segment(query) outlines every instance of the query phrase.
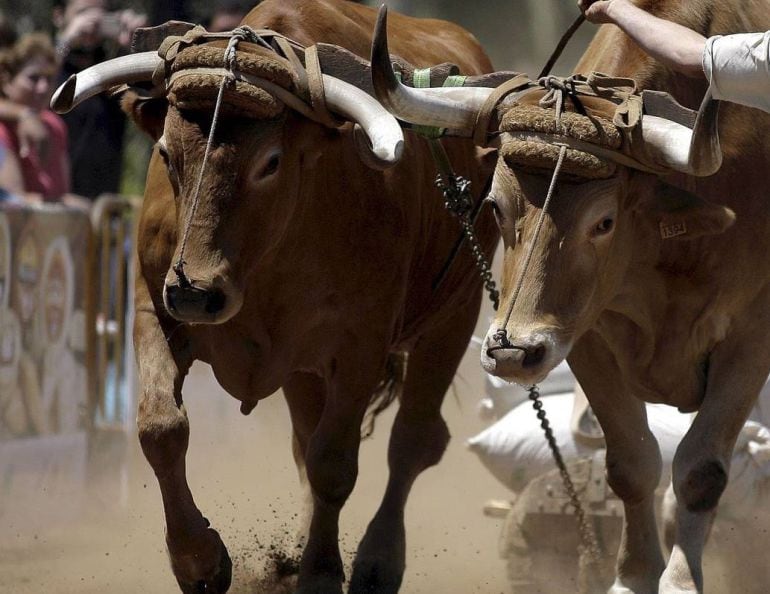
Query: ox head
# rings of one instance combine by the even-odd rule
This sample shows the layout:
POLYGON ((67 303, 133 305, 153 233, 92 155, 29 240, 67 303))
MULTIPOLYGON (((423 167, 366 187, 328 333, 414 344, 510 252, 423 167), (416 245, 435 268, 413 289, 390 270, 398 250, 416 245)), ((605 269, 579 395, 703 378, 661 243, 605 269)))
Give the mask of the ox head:
POLYGON ((129 84, 136 90, 124 97, 123 108, 157 141, 148 175, 146 199, 154 200, 153 193, 163 193, 167 221, 175 209, 176 247, 165 278, 164 303, 171 316, 185 323, 224 323, 240 311, 250 276, 259 273, 283 237, 304 194, 319 155, 342 138, 335 128, 347 122, 355 123, 357 144, 366 150, 365 162, 382 167, 393 165, 401 155, 403 138, 399 123, 370 96, 342 80, 317 72, 326 109, 321 115, 314 111, 307 96, 299 97, 297 65, 271 48, 242 41, 228 53, 228 40, 204 40, 198 43, 182 44, 160 56, 157 51, 134 54, 106 62, 73 76, 55 93, 51 106, 62 113, 89 97, 116 85, 129 84), (210 134, 221 83, 225 76, 215 131, 210 134))
POLYGON ((565 111, 559 119, 540 102, 547 90, 533 82, 499 100, 493 112, 494 130, 474 130, 494 89, 413 89, 402 85, 392 72, 387 50, 384 13, 381 13, 372 56, 373 80, 379 99, 400 119, 416 124, 442 127, 498 146, 498 161, 488 199, 505 243, 500 306, 482 347, 482 364, 487 372, 524 385, 536 384, 567 356, 579 337, 596 326, 599 316, 622 301, 623 280, 657 256, 663 241, 681 241, 722 232, 733 223, 733 212, 661 182, 660 174, 677 172, 692 175, 711 175, 722 163, 717 132, 717 103, 706 99, 694 123, 683 117, 644 116, 632 138, 625 138, 610 113, 601 113, 604 103, 600 97, 589 97, 582 103, 596 106, 590 117, 565 111), (562 172, 546 212, 543 207, 562 148, 562 172))

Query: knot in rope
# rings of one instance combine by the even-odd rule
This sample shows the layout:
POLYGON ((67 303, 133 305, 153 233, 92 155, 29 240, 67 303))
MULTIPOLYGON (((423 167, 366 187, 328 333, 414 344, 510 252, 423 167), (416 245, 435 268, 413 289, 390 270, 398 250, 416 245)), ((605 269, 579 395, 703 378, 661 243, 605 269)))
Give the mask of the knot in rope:
POLYGON ((243 38, 239 36, 233 36, 229 41, 224 56, 225 67, 229 72, 229 77, 234 78, 234 72, 236 68, 236 51, 237 45, 243 38))
POLYGON ((262 37, 259 33, 249 26, 243 25, 234 29, 230 32, 231 42, 235 39, 260 45, 268 49, 273 50, 273 49, 269 42, 262 37))
POLYGON ((520 350, 525 351, 523 347, 518 347, 512 344, 509 339, 505 328, 499 328, 493 335, 493 339, 497 344, 497 346, 489 347, 487 350, 490 354, 498 350, 520 350))
POLYGON ((566 99, 569 98, 579 112, 584 114, 585 111, 578 97, 578 91, 576 87, 577 82, 573 76, 564 78, 550 75, 539 78, 537 83, 547 91, 545 95, 540 99, 539 103, 540 107, 547 108, 555 108, 555 117, 557 126, 560 126, 562 113, 564 112, 566 99))
POLYGON ((231 30, 228 45, 225 51, 224 58, 225 66, 233 80, 235 79, 236 62, 235 62, 238 43, 242 41, 260 45, 272 51, 274 51, 271 45, 258 33, 250 27, 244 25, 231 30))

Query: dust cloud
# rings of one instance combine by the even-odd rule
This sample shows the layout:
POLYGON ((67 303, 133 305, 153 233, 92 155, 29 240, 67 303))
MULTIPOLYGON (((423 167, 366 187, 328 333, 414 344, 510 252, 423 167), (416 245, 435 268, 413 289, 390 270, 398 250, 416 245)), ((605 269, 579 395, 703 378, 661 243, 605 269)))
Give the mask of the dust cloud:
MULTIPOLYGON (((92 446, 91 461, 86 472, 87 482, 56 489, 56 497, 45 498, 46 477, 37 477, 38 492, 30 509, 24 509, 23 501, 13 501, 14 515, 0 514, 0 592, 11 594, 105 594, 165 593, 178 591, 165 553, 163 517, 158 486, 140 451, 135 432, 104 437, 92 446)), ((242 594, 291 592, 279 579, 281 572, 290 573, 297 554, 295 535, 303 498, 292 459, 289 416, 280 393, 262 402, 248 418, 238 413, 238 404, 217 385, 207 366, 196 364, 186 382, 185 399, 191 421, 191 441, 187 459, 190 484, 199 507, 222 536, 234 562, 232 593, 242 594)), ((475 409, 484 387, 476 352, 469 350, 443 408, 453 438, 441 464, 425 472, 417 482, 407 508, 407 569, 402 591, 406 594, 495 594, 509 591, 504 560, 499 559, 497 545, 503 521, 483 516, 483 505, 488 498, 506 499, 507 493, 464 446, 464 440, 484 427, 475 409)), ((341 546, 348 569, 358 543, 383 494, 387 476, 386 447, 389 428, 395 411, 394 407, 380 417, 374 437, 362 444, 359 480, 341 518, 341 546)))

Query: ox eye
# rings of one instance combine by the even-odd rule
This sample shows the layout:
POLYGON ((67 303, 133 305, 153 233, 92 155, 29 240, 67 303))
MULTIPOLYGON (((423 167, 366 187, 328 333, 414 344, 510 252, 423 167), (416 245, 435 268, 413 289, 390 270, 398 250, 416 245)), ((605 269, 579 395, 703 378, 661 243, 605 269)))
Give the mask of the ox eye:
POLYGON ((607 234, 613 230, 614 226, 614 219, 610 217, 605 217, 597 224, 593 231, 593 236, 599 236, 607 234))
POLYGON ((260 178, 265 178, 270 176, 276 173, 280 165, 280 154, 273 154, 270 158, 260 174, 260 178))

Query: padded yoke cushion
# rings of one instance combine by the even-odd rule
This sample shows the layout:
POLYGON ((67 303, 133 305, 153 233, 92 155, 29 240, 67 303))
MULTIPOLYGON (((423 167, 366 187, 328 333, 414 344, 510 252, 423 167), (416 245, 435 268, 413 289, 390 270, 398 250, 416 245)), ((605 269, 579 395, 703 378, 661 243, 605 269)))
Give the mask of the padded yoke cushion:
MULTIPOLYGON (((238 81, 225 87, 222 108, 222 114, 259 119, 275 118, 285 110, 285 104, 269 92, 243 81, 238 81)), ((267 49, 250 43, 240 42, 237 48, 235 62, 237 70, 269 81, 294 93, 296 85, 292 68, 289 62, 267 49)), ((213 112, 222 78, 219 74, 191 73, 187 76, 175 77, 168 94, 169 102, 181 110, 208 110, 213 112)), ((228 42, 216 41, 206 44, 190 46, 179 52, 171 66, 172 75, 199 68, 225 68, 223 53, 228 42)))
MULTIPOLYGON (((548 173, 553 171, 558 159, 560 148, 557 144, 559 138, 570 138, 618 151, 623 143, 622 134, 612 122, 601 115, 594 114, 587 116, 571 111, 564 111, 557 123, 554 109, 541 107, 536 103, 519 102, 507 106, 501 120, 500 131, 514 133, 517 138, 506 141, 501 148, 501 154, 509 166, 535 173, 548 173), (539 135, 549 135, 551 142, 547 142, 539 135)), ((566 150, 562 171, 569 178, 586 180, 608 178, 616 172, 616 164, 607 159, 572 148, 566 150)))

